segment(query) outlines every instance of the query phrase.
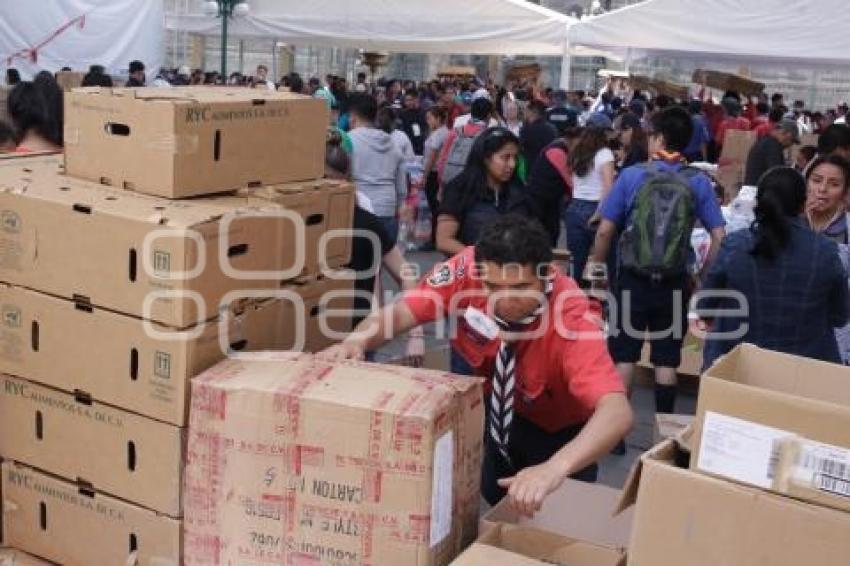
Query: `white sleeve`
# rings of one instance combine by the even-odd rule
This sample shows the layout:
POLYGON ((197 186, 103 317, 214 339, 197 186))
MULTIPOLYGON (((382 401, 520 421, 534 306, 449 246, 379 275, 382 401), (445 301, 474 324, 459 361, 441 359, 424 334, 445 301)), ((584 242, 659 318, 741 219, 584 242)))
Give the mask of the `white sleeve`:
POLYGON ((594 161, 594 167, 598 169, 607 163, 615 161, 615 157, 613 153, 610 148, 605 147, 598 151, 595 156, 594 161))

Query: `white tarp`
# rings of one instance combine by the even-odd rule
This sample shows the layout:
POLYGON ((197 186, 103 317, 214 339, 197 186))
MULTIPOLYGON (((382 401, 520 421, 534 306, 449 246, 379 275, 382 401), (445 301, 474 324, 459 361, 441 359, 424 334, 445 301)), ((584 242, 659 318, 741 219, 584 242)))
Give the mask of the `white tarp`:
POLYGON ((66 66, 76 71, 87 71, 91 64, 101 64, 112 74, 126 74, 129 61, 136 59, 143 61, 149 74, 155 74, 162 64, 164 49, 163 0, 0 0, 0 69, 17 68, 26 79, 41 70, 56 71, 66 66))
MULTIPOLYGON (((548 55, 561 56, 564 52, 567 27, 574 19, 522 0, 250 0, 250 14, 229 20, 229 33, 242 37, 265 37, 289 43, 415 53, 444 53, 548 55)), ((167 29, 209 35, 220 34, 220 19, 202 14, 168 16, 167 29)))
POLYGON ((850 2, 846 0, 648 0, 645 2, 582 21, 571 27, 569 33, 571 44, 607 48, 631 48, 635 56, 651 53, 671 53, 694 59, 721 61, 786 62, 829 66, 850 63, 850 2))

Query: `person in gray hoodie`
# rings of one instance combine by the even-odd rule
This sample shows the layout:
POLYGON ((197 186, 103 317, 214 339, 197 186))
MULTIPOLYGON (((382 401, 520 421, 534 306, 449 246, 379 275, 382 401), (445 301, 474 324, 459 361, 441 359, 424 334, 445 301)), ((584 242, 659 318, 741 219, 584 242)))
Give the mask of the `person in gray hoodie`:
POLYGON ((349 107, 351 126, 350 136, 352 144, 351 174, 361 200, 365 200, 374 214, 378 217, 393 241, 397 240, 399 228, 398 219, 398 210, 408 191, 407 179, 404 158, 389 134, 374 127, 378 109, 377 103, 372 97, 364 94, 355 94, 349 101, 349 107))

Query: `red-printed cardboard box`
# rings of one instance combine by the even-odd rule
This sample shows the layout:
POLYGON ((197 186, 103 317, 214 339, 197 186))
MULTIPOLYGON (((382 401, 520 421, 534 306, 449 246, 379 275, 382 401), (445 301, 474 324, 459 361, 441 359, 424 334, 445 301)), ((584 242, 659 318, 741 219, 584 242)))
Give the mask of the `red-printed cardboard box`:
POLYGON ((484 415, 480 381, 435 371, 355 362, 330 364, 308 354, 264 353, 248 359, 224 361, 193 380, 184 502, 185 532, 185 561, 186 565, 310 563, 343 565, 366 564, 446 565, 476 536, 479 505, 479 479, 484 415))

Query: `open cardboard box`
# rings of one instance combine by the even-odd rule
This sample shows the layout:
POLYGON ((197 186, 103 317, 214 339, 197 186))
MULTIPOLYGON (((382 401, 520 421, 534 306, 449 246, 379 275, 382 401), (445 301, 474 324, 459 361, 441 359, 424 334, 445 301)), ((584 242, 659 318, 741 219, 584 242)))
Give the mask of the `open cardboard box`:
POLYGON ((475 543, 453 562, 453 566, 538 566, 542 564, 553 564, 561 566, 625 566, 626 558, 623 550, 602 546, 588 542, 567 537, 531 527, 505 524, 497 524, 481 536, 475 543))
POLYGON ((743 565, 798 566, 802 564, 833 565, 846 564, 850 549, 850 514, 802 502, 687 470, 688 452, 680 440, 672 439, 663 442, 644 454, 636 463, 623 490, 619 509, 634 508, 633 526, 628 552, 630 566, 696 566, 743 565))
POLYGON ((535 559, 548 561, 553 560, 557 564, 618 564, 628 543, 631 527, 631 510, 615 515, 619 498, 619 491, 603 485, 593 484, 567 479, 560 488, 547 497, 541 510, 532 518, 522 517, 505 499, 483 515, 479 523, 480 536, 477 542, 488 546, 499 546, 504 550, 535 559), (594 556, 601 557, 598 562, 572 562, 584 553, 589 557, 594 556), (559 549, 567 554, 558 554, 559 549), (559 555, 563 561, 555 560, 559 555))
POLYGON ((720 359, 702 377, 697 409, 694 457, 691 462, 692 469, 845 511, 850 510, 850 368, 843 366, 775 352, 744 344, 720 359))

